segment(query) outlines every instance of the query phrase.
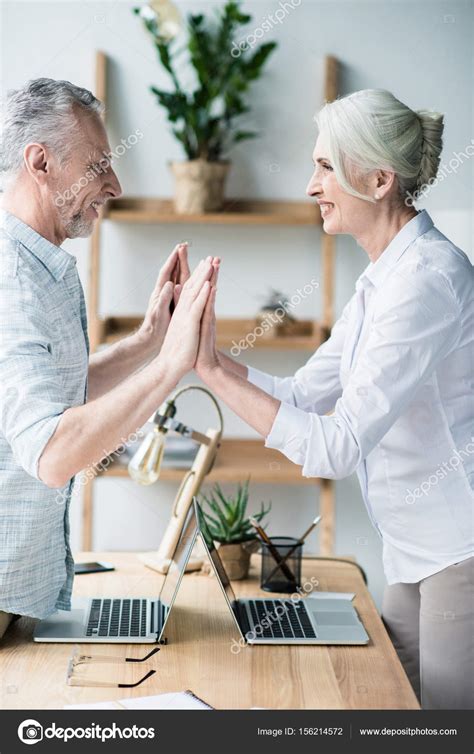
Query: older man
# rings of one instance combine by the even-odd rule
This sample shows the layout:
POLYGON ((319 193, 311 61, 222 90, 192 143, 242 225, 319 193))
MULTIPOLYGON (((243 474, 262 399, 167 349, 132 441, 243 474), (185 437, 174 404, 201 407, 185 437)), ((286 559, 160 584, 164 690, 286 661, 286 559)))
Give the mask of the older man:
POLYGON ((123 438, 140 427, 195 362, 202 313, 212 287, 213 258, 204 259, 190 277, 185 244, 176 248, 162 267, 140 330, 107 350, 90 357, 83 292, 73 256, 60 247, 65 239, 89 235, 98 216, 97 208, 122 191, 111 165, 109 144, 100 116, 102 105, 89 91, 62 80, 38 79, 7 95, 0 168, 5 176, 0 244, 0 638, 16 614, 44 618, 57 609, 69 609, 73 578, 73 563, 69 543, 69 507, 75 474, 115 449, 123 438), (81 187, 78 193, 69 191, 72 185, 81 187), (176 308, 171 318, 171 303, 174 298, 176 308))

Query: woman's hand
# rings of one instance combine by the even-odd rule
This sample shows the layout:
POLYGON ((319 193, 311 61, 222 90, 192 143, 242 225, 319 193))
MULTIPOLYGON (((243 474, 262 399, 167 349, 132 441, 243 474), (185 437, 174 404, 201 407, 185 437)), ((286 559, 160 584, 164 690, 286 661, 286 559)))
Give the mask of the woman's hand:
POLYGON ((178 258, 175 269, 173 273, 172 280, 175 286, 172 303, 170 309, 172 315, 179 298, 179 291, 187 281, 191 275, 188 260, 188 242, 183 242, 177 246, 178 258))
POLYGON ((173 306, 177 300, 179 286, 183 286, 190 277, 190 273, 187 255, 187 243, 184 242, 176 246, 160 270, 155 287, 151 295, 144 320, 136 335, 138 341, 142 344, 143 348, 151 357, 156 356, 159 352, 170 322, 173 306))
MULTIPOLYGON (((202 315, 209 297, 211 286, 210 280, 213 274, 212 256, 200 262, 192 274, 183 285, 176 285, 177 303, 168 328, 160 353, 156 358, 155 362, 172 374, 174 379, 177 383, 181 377, 193 368, 197 355, 202 315)), ((173 283, 169 280, 164 286, 162 293, 170 302, 173 294, 173 283)))
POLYGON ((205 381, 212 371, 221 366, 216 344, 216 327, 215 304, 217 288, 216 288, 219 270, 220 258, 214 258, 213 263, 213 272, 211 280, 211 290, 204 311, 201 323, 200 338, 198 351, 196 361, 194 368, 199 377, 205 381))

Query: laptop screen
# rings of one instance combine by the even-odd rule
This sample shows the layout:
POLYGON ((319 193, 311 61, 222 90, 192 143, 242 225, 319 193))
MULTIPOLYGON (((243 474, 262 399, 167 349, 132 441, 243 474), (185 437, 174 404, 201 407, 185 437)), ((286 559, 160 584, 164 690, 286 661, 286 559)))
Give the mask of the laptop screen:
POLYGON ((229 602, 233 608, 236 602, 236 597, 220 557, 200 506, 195 497, 194 502, 196 510, 199 530, 206 546, 217 576, 220 581, 229 602))
POLYGON ((191 506, 188 512, 169 567, 162 586, 159 597, 159 603, 162 610, 162 614, 159 618, 160 630, 160 637, 163 632, 169 613, 175 599, 184 572, 195 542, 198 530, 196 516, 193 506, 191 506))

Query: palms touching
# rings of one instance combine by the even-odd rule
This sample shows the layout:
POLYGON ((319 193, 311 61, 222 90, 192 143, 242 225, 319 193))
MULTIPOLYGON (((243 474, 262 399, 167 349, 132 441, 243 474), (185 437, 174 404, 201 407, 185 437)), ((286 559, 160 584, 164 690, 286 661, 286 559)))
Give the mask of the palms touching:
POLYGON ((190 277, 190 273, 187 255, 187 243, 181 243, 176 246, 160 270, 155 286, 150 298, 144 320, 139 331, 145 340, 149 341, 154 355, 159 352, 166 334, 170 322, 173 306, 176 304, 180 289, 190 277))

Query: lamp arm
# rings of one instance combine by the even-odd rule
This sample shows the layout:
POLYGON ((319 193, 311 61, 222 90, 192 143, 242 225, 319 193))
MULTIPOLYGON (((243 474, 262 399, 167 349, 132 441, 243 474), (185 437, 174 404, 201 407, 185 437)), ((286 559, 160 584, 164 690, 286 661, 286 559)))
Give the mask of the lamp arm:
POLYGON ((222 436, 224 426, 224 422, 222 412, 218 402, 211 391, 204 387, 200 385, 191 384, 187 386, 180 388, 172 395, 170 400, 174 402, 180 396, 184 393, 190 390, 198 390, 205 393, 209 397, 213 403, 216 409, 219 419, 219 432, 222 436))
POLYGON ((172 429, 199 442, 200 446, 191 468, 185 475, 178 490, 173 506, 170 520, 157 552, 151 555, 142 555, 141 560, 148 566, 162 573, 166 573, 168 569, 189 509, 192 504, 193 497, 198 494, 201 484, 213 465, 219 447, 224 425, 222 412, 218 403, 213 394, 207 389, 198 385, 189 385, 177 390, 166 403, 165 408, 162 414, 158 411, 154 418, 155 423, 166 430, 172 429), (205 435, 187 427, 173 418, 176 412, 175 402, 178 397, 189 390, 198 390, 205 393, 213 402, 219 418, 219 429, 208 429, 205 435))
POLYGON ((166 432, 170 430, 180 434, 185 437, 188 437, 200 443, 200 444, 209 445, 210 441, 209 437, 174 419, 168 418, 167 420, 162 422, 161 426, 166 432))
POLYGON ((210 441, 210 445, 201 445, 191 468, 186 474, 177 493, 173 506, 171 517, 156 555, 151 558, 141 558, 149 566, 163 573, 167 572, 171 559, 183 527, 189 508, 192 504, 193 497, 198 494, 201 485, 205 477, 211 468, 219 446, 220 432, 214 429, 209 429, 208 434, 210 441))

